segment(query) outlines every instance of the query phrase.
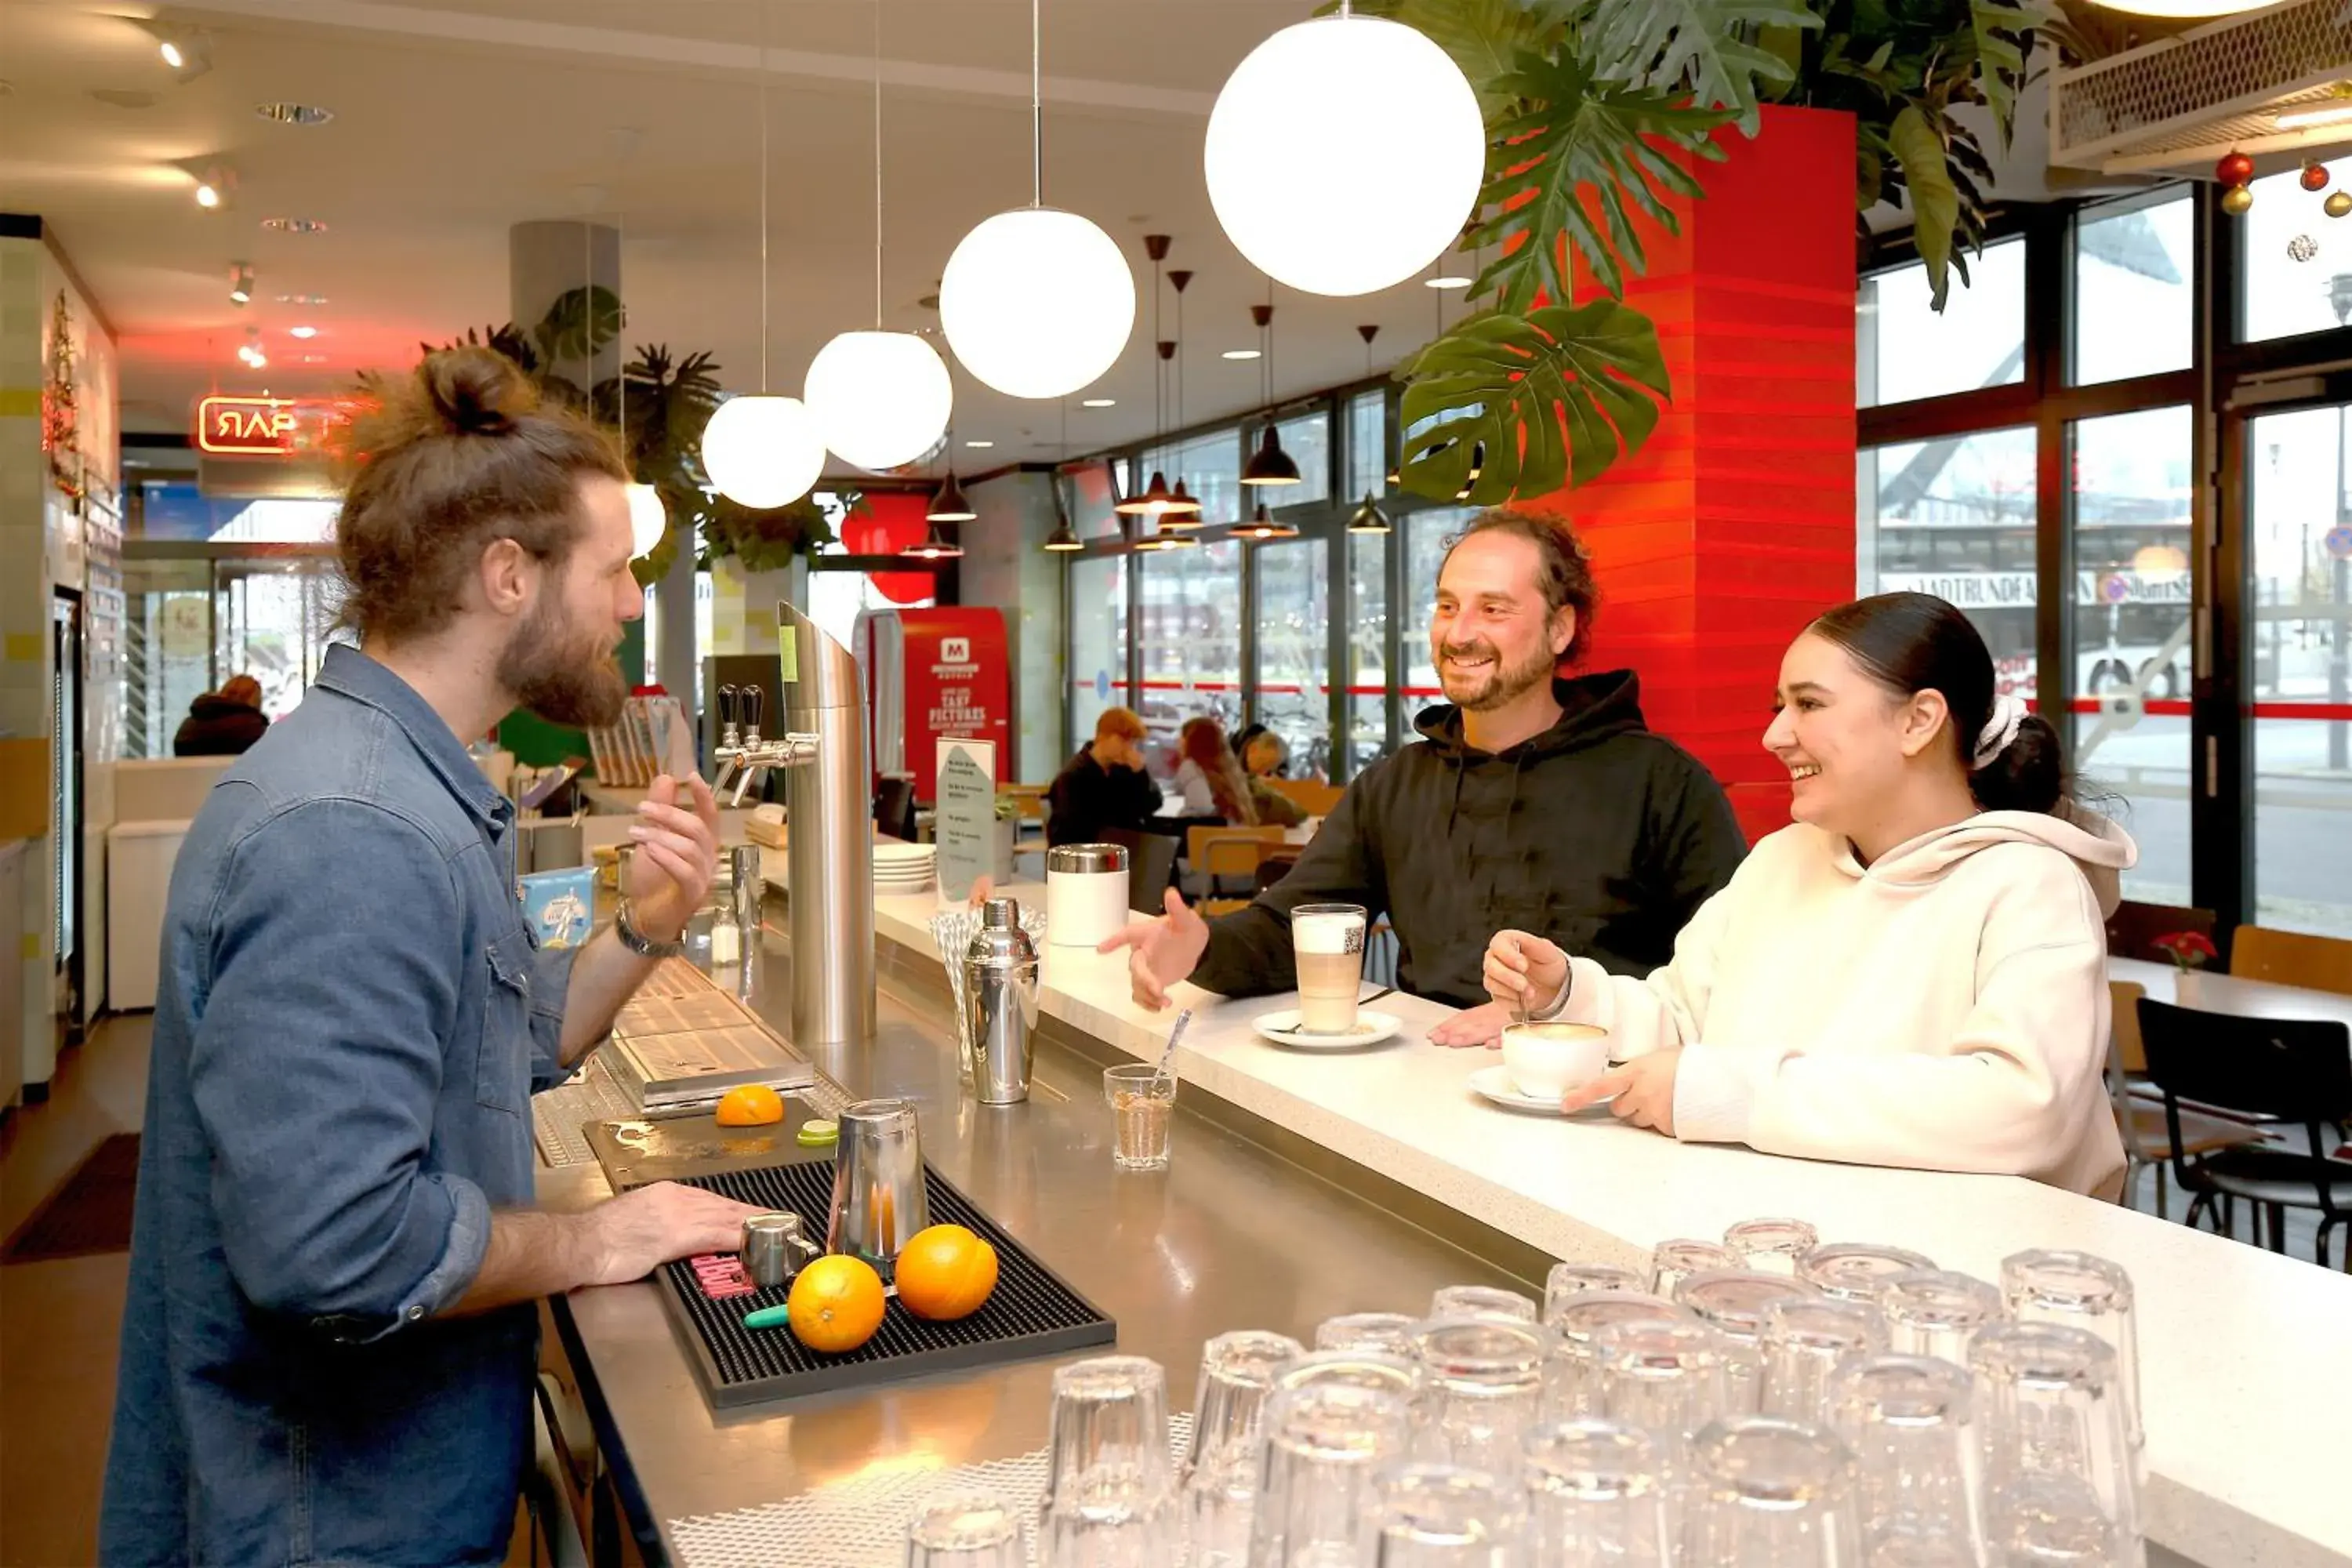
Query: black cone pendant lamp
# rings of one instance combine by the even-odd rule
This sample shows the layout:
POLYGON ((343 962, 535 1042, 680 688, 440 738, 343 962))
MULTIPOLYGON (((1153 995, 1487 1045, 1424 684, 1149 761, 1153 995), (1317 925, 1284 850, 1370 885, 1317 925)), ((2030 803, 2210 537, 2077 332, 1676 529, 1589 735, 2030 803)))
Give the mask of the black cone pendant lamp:
POLYGON ((1265 502, 1262 499, 1257 504, 1253 519, 1233 530, 1235 536, 1256 542, 1287 540, 1299 537, 1301 531, 1294 524, 1273 519, 1265 502))
MULTIPOLYGON (((1045 552, 1055 553, 1076 552, 1085 550, 1084 542, 1076 532, 1064 502, 1059 466, 1050 478, 1056 523, 1040 547, 1045 552)), ((1061 463, 1067 463, 1068 445, 1066 416, 1067 396, 1058 398, 1061 427, 1061 463)))
MULTIPOLYGON (((1269 405, 1268 421, 1258 450, 1249 458, 1239 479, 1242 484, 1255 487, 1295 485, 1302 480, 1297 463, 1281 447, 1278 431, 1269 405)), ((1271 323, 1274 309, 1270 298, 1268 303, 1252 306, 1252 317, 1261 331, 1262 395, 1271 403, 1271 323)))
MULTIPOLYGON (((1392 524, 1386 513, 1377 505, 1374 491, 1368 488, 1360 505, 1351 516, 1347 525, 1348 533, 1362 535, 1384 535, 1392 531, 1392 524)), ((1371 372, 1371 345, 1380 329, 1377 323, 1360 324, 1357 330, 1365 345, 1367 375, 1371 372)))

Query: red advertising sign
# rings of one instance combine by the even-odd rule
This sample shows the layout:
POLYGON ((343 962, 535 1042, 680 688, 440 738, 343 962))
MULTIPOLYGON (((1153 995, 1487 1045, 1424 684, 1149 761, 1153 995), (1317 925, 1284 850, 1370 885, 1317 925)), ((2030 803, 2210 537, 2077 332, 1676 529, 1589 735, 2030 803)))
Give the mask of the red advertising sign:
POLYGON ((290 399, 240 395, 210 395, 199 400, 192 434, 198 449, 207 454, 252 457, 283 457, 324 447, 329 428, 348 416, 344 404, 333 399, 290 399))
POLYGON ((907 608, 897 612, 903 636, 905 762, 914 774, 916 798, 927 802, 936 799, 937 740, 943 738, 987 740, 995 742, 999 784, 1010 762, 1008 639, 1002 612, 992 607, 907 608))

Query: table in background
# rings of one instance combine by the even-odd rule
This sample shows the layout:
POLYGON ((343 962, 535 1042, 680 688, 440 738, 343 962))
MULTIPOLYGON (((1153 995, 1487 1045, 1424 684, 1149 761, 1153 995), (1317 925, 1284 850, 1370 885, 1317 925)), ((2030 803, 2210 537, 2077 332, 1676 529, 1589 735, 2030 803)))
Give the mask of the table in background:
POLYGON ((2190 1008, 2243 1017, 2284 1021, 2332 1020, 2352 1027, 2352 995, 2231 976, 2223 973, 2197 970, 2184 971, 2166 963, 2110 957, 2107 967, 2110 979, 2139 984, 2151 999, 2190 1008))

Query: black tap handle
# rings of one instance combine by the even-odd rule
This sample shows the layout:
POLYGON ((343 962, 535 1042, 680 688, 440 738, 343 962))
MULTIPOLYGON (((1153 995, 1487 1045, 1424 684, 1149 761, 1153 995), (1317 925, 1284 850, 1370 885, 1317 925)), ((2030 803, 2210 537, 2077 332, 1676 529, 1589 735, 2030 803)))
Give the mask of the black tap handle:
POLYGON ((750 684, 741 689, 745 727, 749 730, 756 730, 761 726, 764 706, 764 688, 757 684, 750 684))

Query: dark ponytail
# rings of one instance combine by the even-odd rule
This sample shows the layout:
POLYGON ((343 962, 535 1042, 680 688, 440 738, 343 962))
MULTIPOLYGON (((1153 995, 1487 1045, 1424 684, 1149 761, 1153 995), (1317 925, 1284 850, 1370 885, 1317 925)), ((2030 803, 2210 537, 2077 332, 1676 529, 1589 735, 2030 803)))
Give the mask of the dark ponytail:
POLYGON ((1841 647, 1873 679, 1901 699, 1933 689, 1945 698, 1953 748, 1980 809, 2062 814, 2074 795, 2057 731, 2047 720, 2031 712, 2021 717, 2013 738, 1979 767, 1972 762, 1979 737, 1994 716, 1997 696, 1993 662, 1979 631, 1956 607, 1935 595, 1907 592, 1865 597, 1828 611, 1809 630, 1841 647))

